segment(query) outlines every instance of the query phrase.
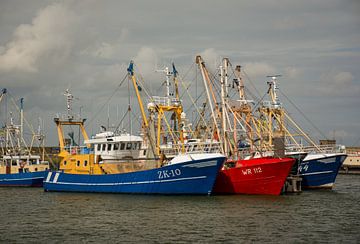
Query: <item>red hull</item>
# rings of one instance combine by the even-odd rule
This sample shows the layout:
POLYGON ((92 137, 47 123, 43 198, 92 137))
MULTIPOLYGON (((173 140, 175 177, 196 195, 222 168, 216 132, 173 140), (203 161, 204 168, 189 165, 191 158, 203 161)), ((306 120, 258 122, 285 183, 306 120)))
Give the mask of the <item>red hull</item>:
POLYGON ((234 167, 223 169, 219 173, 217 177, 213 192, 219 194, 251 194, 274 195, 279 195, 293 164, 295 163, 295 159, 289 158, 255 158, 257 159, 243 160, 239 160, 235 162, 230 161, 226 163, 228 165, 232 163, 234 167))

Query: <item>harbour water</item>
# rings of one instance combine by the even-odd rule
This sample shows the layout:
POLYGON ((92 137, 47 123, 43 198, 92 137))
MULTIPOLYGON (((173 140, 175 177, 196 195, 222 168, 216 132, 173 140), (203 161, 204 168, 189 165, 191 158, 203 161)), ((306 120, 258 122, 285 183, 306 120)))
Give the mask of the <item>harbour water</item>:
POLYGON ((63 193, 46 193, 40 188, 0 188, 0 243, 85 243, 91 242, 98 243, 186 243, 190 242, 203 243, 221 242, 228 243, 257 242, 266 243, 360 243, 360 175, 339 175, 334 190, 321 190, 305 191, 300 194, 275 196, 246 196, 242 195, 226 196, 159 196, 103 194, 63 193))

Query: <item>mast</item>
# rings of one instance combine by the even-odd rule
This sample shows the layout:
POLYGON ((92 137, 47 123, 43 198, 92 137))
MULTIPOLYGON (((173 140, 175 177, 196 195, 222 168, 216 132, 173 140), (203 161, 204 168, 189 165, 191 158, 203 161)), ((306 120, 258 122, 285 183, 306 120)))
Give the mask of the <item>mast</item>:
MULTIPOLYGON (((85 141, 89 139, 84 126, 86 119, 78 118, 80 119, 75 119, 74 115, 72 113, 72 104, 73 98, 74 98, 69 89, 66 89, 64 96, 66 97, 67 107, 67 111, 66 118, 60 117, 60 115, 55 118, 54 119, 55 124, 56 123, 58 135, 60 151, 60 152, 59 156, 61 154, 68 154, 68 153, 65 149, 65 141, 63 133, 63 126, 66 125, 72 125, 79 126, 82 134, 85 141)), ((90 144, 86 144, 88 148, 91 148, 90 144)))
POLYGON ((224 154, 227 155, 228 153, 228 148, 226 136, 227 129, 226 124, 226 115, 225 94, 225 90, 226 84, 225 77, 226 69, 225 71, 226 64, 224 63, 226 63, 225 59, 223 59, 224 67, 222 66, 220 66, 220 73, 221 91, 221 99, 222 125, 223 139, 224 145, 223 143, 224 150, 224 154))
POLYGON ((134 73, 134 65, 133 61, 131 61, 127 70, 130 78, 132 82, 137 98, 141 113, 143 122, 143 127, 147 135, 147 137, 150 143, 151 149, 152 150, 148 150, 148 157, 160 156, 156 153, 160 150, 156 150, 155 139, 155 134, 153 120, 154 122, 153 114, 150 113, 149 118, 148 120, 147 116, 146 116, 142 100, 140 94, 140 87, 137 82, 134 73))
POLYGON ((127 70, 130 77, 132 81, 134 89, 135 89, 136 94, 139 105, 141 112, 142 117, 145 128, 148 128, 149 124, 148 125, 148 120, 146 116, 142 101, 140 95, 139 91, 139 87, 136 81, 136 79, 134 75, 133 61, 131 61, 127 70))
MULTIPOLYGON (((245 129, 246 135, 248 139, 250 142, 250 149, 252 150, 254 149, 253 134, 253 130, 252 125, 256 127, 256 123, 254 121, 254 117, 252 112, 252 108, 250 104, 254 102, 251 100, 247 100, 245 92, 245 87, 244 82, 241 76, 241 67, 242 66, 238 65, 235 68, 235 77, 234 82, 236 83, 239 94, 239 106, 238 108, 234 108, 235 114, 237 116, 244 122, 245 122, 245 129)), ((237 141, 236 126, 234 129, 234 140, 237 141)))
MULTIPOLYGON (((217 113, 218 111, 218 109, 216 104, 216 100, 213 91, 212 93, 212 88, 210 83, 210 79, 209 78, 208 73, 205 67, 205 64, 200 55, 199 54, 196 58, 196 62, 198 65, 200 69, 202 75, 205 88, 210 108, 213 121, 215 129, 215 133, 216 131, 217 135, 220 135, 219 130, 217 123, 217 121, 214 110, 216 109, 217 113), (210 89, 212 94, 213 99, 211 99, 210 94, 210 89), (213 106, 212 100, 215 104, 215 108, 213 106)), ((222 153, 224 153, 224 149, 225 148, 221 147, 222 151, 222 153)), ((221 143, 221 135, 219 138, 219 139, 221 143)))
POLYGON ((174 63, 172 63, 173 71, 173 78, 175 89, 175 96, 178 101, 180 99, 179 95, 178 84, 177 76, 178 72, 175 67, 174 63))
MULTIPOLYGON (((166 88, 165 97, 152 96, 150 104, 149 102, 148 107, 150 114, 157 113, 157 141, 156 147, 158 155, 160 155, 161 133, 165 133, 162 128, 162 124, 163 120, 165 121, 175 144, 178 146, 179 142, 173 135, 174 132, 179 135, 181 150, 184 153, 184 140, 183 135, 182 120, 183 110, 181 102, 179 99, 178 85, 177 76, 177 72, 173 63, 173 72, 170 72, 168 67, 166 67, 162 70, 157 70, 157 72, 161 72, 165 74, 166 78, 165 84, 166 88), (175 93, 176 98, 171 98, 172 94, 170 92, 170 76, 174 75, 175 93), (172 112, 172 118, 174 121, 174 128, 169 128, 171 127, 166 120, 165 113, 168 112, 172 112)), ((165 137, 162 139, 165 140, 165 137)))
POLYGON ((23 127, 24 117, 23 104, 24 98, 21 98, 20 101, 20 140, 23 140, 23 127))

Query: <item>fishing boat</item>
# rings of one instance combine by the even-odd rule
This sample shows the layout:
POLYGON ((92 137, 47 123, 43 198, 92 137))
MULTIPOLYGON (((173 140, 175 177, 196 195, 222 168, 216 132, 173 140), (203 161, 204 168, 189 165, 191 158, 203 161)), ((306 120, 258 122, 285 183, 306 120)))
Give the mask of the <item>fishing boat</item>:
POLYGON ((220 171, 215 184, 214 189, 214 194, 251 194, 274 195, 279 195, 281 192, 287 177, 295 160, 291 158, 255 158, 244 160, 237 160, 235 161, 229 160, 225 163, 224 168, 220 171))
MULTIPOLYGON (((53 191, 92 192, 123 193, 146 194, 195 194, 206 195, 211 194, 218 172, 224 163, 225 157, 217 153, 208 154, 202 153, 190 155, 178 155, 169 161, 165 161, 158 157, 143 157, 142 144, 142 138, 133 135, 119 136, 105 131, 91 139, 88 138, 84 125, 85 120, 71 114, 71 101, 73 97, 69 91, 66 91, 68 112, 67 116, 60 116, 54 119, 58 129, 60 149, 59 155, 61 159, 59 171, 49 173, 44 182, 44 191, 53 191), (72 127, 78 126, 82 133, 86 146, 66 146, 63 134, 65 124, 72 127)), ((133 79, 132 62, 129 68, 129 77, 133 79)))
POLYGON ((347 154, 341 152, 323 153, 320 152, 316 153, 311 153, 306 156, 299 166, 299 173, 302 178, 302 187, 306 189, 307 188, 324 188, 331 189, 334 185, 337 175, 341 167, 347 156, 347 154))
POLYGON ((48 162, 40 161, 40 156, 34 155, 26 155, 22 154, 17 156, 5 155, 1 158, 0 167, 0 186, 23 186, 40 187, 43 185, 43 181, 48 172, 49 168, 48 162))
MULTIPOLYGON (((47 161, 41 160, 40 156, 31 153, 31 147, 27 149, 23 136, 23 99, 21 99, 20 116, 21 120, 20 125, 16 125, 12 117, 10 119, 10 123, 5 126, 1 129, 1 142, 2 154, 0 158, 0 186, 23 186, 40 187, 43 185, 43 181, 49 169, 49 164, 47 161)), ((0 101, 7 92, 4 88, 0 97, 0 101)), ((39 139, 43 140, 43 136, 37 135, 39 139)))
POLYGON ((201 71, 207 95, 207 99, 212 111, 212 118, 216 133, 222 142, 222 151, 228 158, 217 178, 214 189, 214 193, 219 194, 250 194, 279 195, 281 192, 287 177, 296 159, 284 157, 270 157, 262 156, 257 158, 251 157, 248 160, 242 152, 247 150, 255 152, 254 148, 251 122, 255 123, 253 118, 251 106, 250 105, 252 101, 245 98, 244 85, 240 76, 240 67, 235 68, 237 72, 235 82, 237 90, 239 93, 239 99, 235 101, 229 99, 228 91, 229 87, 228 80, 228 71, 229 59, 223 58, 223 64, 220 68, 221 88, 220 102, 216 102, 215 96, 212 91, 210 77, 201 56, 197 56, 196 61, 201 71), (238 123, 242 128, 249 143, 239 140, 237 128, 238 123), (234 122, 231 125, 228 118, 232 116, 234 122), (238 145, 233 145, 232 141, 239 141, 238 145), (221 104, 221 109, 217 108, 216 104, 221 104), (222 118, 219 124, 216 118, 222 118))
POLYGON ((317 145, 300 127, 287 113, 280 102, 277 92, 279 89, 277 81, 277 76, 271 76, 271 80, 267 82, 269 86, 268 92, 272 100, 263 102, 262 106, 259 110, 264 116, 264 120, 268 127, 266 130, 268 141, 268 145, 273 145, 272 139, 274 135, 271 120, 275 124, 274 128, 280 129, 289 141, 286 146, 286 154, 296 154, 306 152, 307 154, 305 158, 298 164, 298 174, 302 179, 301 184, 303 189, 310 188, 326 188, 331 189, 333 186, 340 168, 347 156, 343 151, 341 146, 325 146, 317 145), (302 137, 309 145, 305 146, 294 138, 293 134, 302 137), (285 127, 285 120, 293 127, 295 132, 290 132, 290 129, 285 127))

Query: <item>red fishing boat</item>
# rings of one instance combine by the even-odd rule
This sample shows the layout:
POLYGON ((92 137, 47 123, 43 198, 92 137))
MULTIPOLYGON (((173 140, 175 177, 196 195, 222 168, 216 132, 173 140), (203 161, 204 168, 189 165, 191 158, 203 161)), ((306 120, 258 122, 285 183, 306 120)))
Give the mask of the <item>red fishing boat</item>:
POLYGON ((216 194, 252 194, 275 195, 279 195, 293 165, 296 159, 288 158, 279 158, 265 157, 263 158, 255 158, 246 160, 228 161, 225 164, 222 170, 218 174, 213 191, 216 194))

